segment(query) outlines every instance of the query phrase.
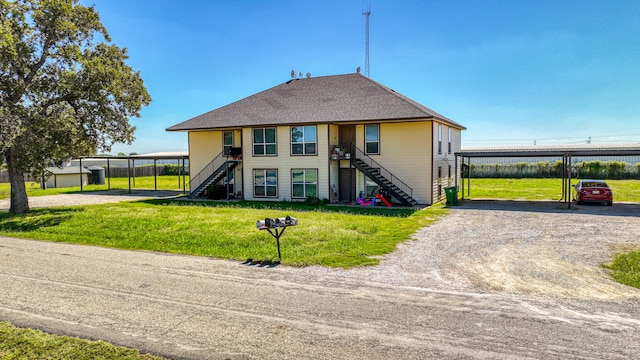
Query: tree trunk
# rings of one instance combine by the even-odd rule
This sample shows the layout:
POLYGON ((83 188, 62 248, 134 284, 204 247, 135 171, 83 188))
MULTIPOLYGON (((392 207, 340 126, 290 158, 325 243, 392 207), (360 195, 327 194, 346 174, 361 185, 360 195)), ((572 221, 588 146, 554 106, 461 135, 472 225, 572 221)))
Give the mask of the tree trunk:
POLYGON ((24 174, 18 165, 18 156, 15 146, 8 150, 7 163, 10 185, 10 208, 9 212, 12 214, 19 214, 29 212, 29 207, 25 184, 24 174))

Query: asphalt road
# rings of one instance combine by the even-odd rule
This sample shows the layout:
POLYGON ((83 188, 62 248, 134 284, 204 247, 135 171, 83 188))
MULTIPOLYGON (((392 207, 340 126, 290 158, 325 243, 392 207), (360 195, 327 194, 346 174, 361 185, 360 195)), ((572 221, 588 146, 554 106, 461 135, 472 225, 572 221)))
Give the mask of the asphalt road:
POLYGON ((600 272, 588 275, 579 285, 588 292, 573 289, 582 269, 565 278, 556 268, 543 267, 544 262, 560 262, 561 268, 597 269, 610 245, 635 243, 640 227, 639 206, 589 207, 565 212, 555 204, 527 204, 533 209, 522 211, 523 204, 497 203, 479 203, 460 206, 451 215, 422 231, 419 240, 404 245, 378 267, 345 271, 310 268, 270 267, 204 258, 53 243, 0 237, 0 319, 49 332, 102 340, 175 359, 632 359, 640 357, 640 291, 614 283, 600 272), (585 231, 567 231, 578 220, 588 226, 595 247, 589 249, 587 240, 571 244, 568 239, 578 237, 585 231), (533 245, 544 250, 539 258, 527 250, 533 245), (451 267, 445 260, 464 252, 451 267), (561 260, 551 252, 560 247, 561 260), (599 284, 591 290, 585 285, 595 281, 599 284), (608 226, 620 230, 613 237, 608 226))
POLYGON ((429 359, 455 358, 476 359, 560 359, 573 358, 596 359, 631 359, 640 354, 640 323, 636 302, 594 302, 572 307, 511 295, 450 292, 350 280, 342 277, 302 275, 287 268, 255 266, 233 262, 144 252, 136 252, 4 238, 0 238, 0 319, 50 332, 104 340, 177 359, 429 359))

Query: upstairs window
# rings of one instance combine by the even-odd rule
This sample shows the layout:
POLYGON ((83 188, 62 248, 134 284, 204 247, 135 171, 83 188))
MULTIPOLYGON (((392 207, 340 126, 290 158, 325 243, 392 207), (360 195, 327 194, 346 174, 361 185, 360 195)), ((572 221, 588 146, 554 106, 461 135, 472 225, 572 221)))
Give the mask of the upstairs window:
POLYGON ((378 125, 365 125, 365 154, 379 154, 380 130, 378 125))
POLYGON ((253 154, 256 156, 273 155, 277 155, 276 136, 276 128, 254 128, 253 131, 253 154))
POLYGON ((316 126, 297 126, 295 127, 291 127, 291 155, 317 155, 317 135, 316 126))

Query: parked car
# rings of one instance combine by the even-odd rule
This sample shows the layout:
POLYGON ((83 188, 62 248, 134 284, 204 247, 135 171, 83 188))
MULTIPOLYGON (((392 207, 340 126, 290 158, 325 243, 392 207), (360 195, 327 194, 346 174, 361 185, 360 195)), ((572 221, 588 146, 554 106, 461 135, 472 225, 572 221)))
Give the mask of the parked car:
POLYGON ((575 191, 574 195, 574 199, 578 204, 582 204, 584 202, 603 202, 610 206, 613 204, 613 194, 607 183, 602 180, 580 180, 574 187, 575 191))

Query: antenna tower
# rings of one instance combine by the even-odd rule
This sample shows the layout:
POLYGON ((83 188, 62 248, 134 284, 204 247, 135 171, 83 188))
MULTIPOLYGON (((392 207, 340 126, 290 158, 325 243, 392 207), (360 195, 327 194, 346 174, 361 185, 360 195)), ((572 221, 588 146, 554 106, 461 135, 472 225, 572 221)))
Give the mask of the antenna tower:
POLYGON ((370 77, 369 53, 369 19, 371 12, 371 4, 369 3, 367 11, 363 11, 362 14, 366 17, 365 26, 365 76, 370 77))

